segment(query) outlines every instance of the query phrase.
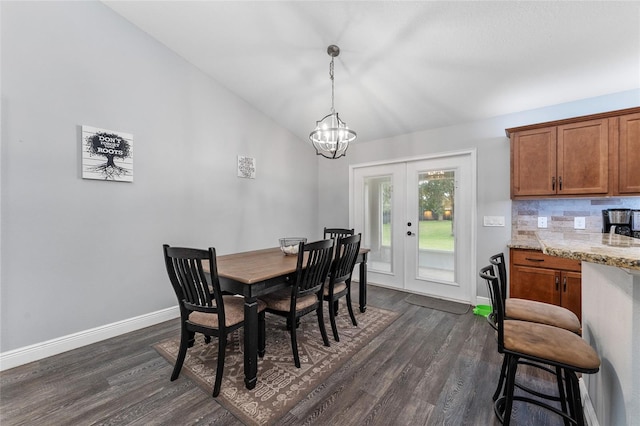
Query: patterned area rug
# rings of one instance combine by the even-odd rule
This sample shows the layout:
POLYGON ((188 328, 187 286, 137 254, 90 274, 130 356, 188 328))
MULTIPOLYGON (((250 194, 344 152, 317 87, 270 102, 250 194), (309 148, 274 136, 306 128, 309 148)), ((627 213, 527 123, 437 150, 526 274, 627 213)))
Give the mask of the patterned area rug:
MULTIPOLYGON (((296 368, 294 364, 289 333, 285 328, 285 319, 267 313, 267 330, 266 353, 263 359, 258 358, 258 382, 254 390, 247 390, 244 385, 243 356, 243 329, 238 330, 229 336, 221 392, 216 400, 244 423, 250 425, 272 424, 283 416, 346 361, 379 334, 398 317, 397 313, 370 306, 365 313, 361 313, 354 306, 358 327, 352 325, 346 308, 343 303, 336 319, 341 342, 334 342, 328 318, 328 313, 325 308, 325 320, 331 347, 323 346, 316 315, 311 313, 302 318, 297 334, 301 368, 296 368)), ((217 344, 214 338, 210 344, 205 344, 202 335, 197 334, 195 345, 188 352, 180 375, 185 374, 197 383, 208 393, 212 392, 216 368, 217 344)), ((154 345, 155 349, 173 365, 177 356, 179 344, 179 335, 154 345)))

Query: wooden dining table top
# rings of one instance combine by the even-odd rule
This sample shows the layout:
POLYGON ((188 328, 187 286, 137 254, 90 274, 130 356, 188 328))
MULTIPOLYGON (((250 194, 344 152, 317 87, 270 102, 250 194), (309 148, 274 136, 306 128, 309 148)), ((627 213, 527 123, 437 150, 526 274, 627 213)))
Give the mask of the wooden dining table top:
POLYGON ((297 265, 297 255, 285 255, 279 247, 271 248, 217 256, 217 261, 218 275, 227 278, 246 284, 252 284, 295 272, 297 265))
MULTIPOLYGON (((296 271, 297 263, 297 255, 285 255, 279 247, 270 248, 218 256, 216 257, 217 263, 218 275, 239 282, 246 284, 252 284, 262 282, 274 278, 293 273, 296 271)), ((367 253, 370 249, 361 248, 359 253, 367 253)))

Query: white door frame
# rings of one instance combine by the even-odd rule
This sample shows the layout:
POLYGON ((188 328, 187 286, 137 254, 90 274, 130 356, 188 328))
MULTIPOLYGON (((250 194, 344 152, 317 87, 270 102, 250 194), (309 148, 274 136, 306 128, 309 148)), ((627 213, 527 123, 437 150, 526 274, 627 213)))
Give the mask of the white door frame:
POLYGON ((469 155, 471 162, 471 176, 472 184, 470 189, 471 193, 471 211, 470 220, 471 224, 470 237, 471 250, 468 268, 469 268, 470 284, 470 298, 469 303, 473 305, 477 305, 477 279, 475 279, 477 272, 477 165, 477 152, 475 148, 466 150, 438 153, 412 157, 407 157, 390 160, 353 164, 349 166, 349 227, 353 228, 355 223, 354 210, 354 195, 355 191, 354 170, 359 168, 425 160, 446 158, 454 156, 469 155))

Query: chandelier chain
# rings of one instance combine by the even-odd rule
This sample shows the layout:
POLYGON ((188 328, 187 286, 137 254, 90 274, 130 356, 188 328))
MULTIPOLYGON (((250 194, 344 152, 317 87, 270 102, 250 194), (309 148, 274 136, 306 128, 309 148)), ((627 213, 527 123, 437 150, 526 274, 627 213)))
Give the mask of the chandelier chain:
POLYGON ((334 59, 333 56, 330 63, 330 67, 329 74, 330 76, 332 89, 331 94, 331 113, 335 113, 334 104, 334 59))

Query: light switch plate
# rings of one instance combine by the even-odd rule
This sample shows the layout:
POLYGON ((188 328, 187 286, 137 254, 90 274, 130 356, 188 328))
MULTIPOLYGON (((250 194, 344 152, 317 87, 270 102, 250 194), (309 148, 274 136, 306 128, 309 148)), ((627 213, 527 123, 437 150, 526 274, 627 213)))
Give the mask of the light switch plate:
POLYGON ((585 217, 575 217, 574 220, 574 229, 585 229, 586 227, 586 222, 585 217))
POLYGON ((503 216, 484 216, 483 219, 483 223, 485 227, 504 227, 505 225, 505 217, 503 216))
POLYGON ((547 217, 538 217, 538 228, 547 228, 547 217))

